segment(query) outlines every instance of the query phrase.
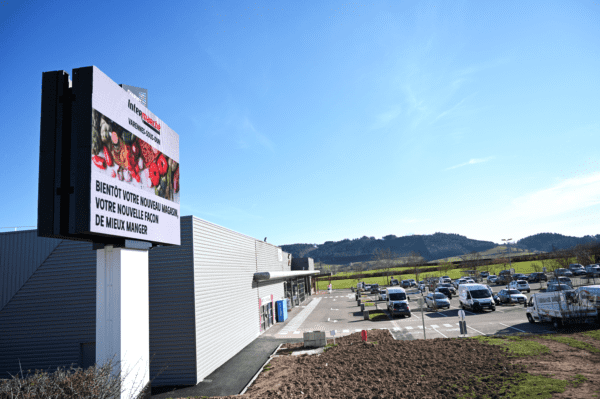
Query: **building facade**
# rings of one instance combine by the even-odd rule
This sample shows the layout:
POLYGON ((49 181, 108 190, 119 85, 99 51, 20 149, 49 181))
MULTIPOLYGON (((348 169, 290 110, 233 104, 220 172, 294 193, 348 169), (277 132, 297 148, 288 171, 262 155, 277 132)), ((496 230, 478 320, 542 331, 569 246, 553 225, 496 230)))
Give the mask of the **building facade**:
MULTIPOLYGON (((286 300, 288 308, 298 305, 310 295, 310 271, 292 271, 292 257, 277 247, 192 216, 181 217, 181 246, 165 246, 152 248, 149 253, 149 284, 150 376, 153 386, 197 384, 276 323, 275 301, 286 300)), ((38 237, 36 230, 0 233, 0 378, 9 378, 8 372, 14 375, 21 369, 53 369, 74 364, 85 368, 95 363, 96 290, 96 252, 91 243, 38 237)))

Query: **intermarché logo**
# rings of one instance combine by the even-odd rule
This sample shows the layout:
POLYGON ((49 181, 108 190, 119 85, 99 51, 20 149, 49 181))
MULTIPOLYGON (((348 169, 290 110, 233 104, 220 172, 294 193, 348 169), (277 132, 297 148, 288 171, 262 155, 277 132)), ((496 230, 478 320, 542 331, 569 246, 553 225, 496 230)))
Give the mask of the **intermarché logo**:
POLYGON ((139 116, 140 116, 145 124, 158 134, 160 134, 160 131, 161 127, 159 123, 151 118, 141 110, 133 103, 132 104, 130 100, 128 100, 128 106, 130 110, 131 110, 139 116))

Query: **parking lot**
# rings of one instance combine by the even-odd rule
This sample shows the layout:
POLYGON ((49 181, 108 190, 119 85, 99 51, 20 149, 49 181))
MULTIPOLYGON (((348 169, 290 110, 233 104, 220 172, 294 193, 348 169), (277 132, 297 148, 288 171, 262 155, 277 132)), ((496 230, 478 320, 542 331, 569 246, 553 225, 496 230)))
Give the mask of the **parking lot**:
MULTIPOLYGON (((379 321, 365 320, 355 298, 355 293, 348 289, 334 290, 331 295, 326 292, 313 296, 310 302, 284 323, 278 323, 265 333, 276 338, 301 338, 304 331, 324 331, 329 339, 333 330, 336 337, 347 335, 363 330, 376 329, 389 329, 396 339, 426 339, 460 337, 458 312, 460 308, 458 297, 452 296, 450 309, 438 311, 423 309, 423 317, 417 299, 422 295, 415 288, 406 290, 410 300, 411 317, 393 319, 388 315, 388 319, 379 321)), ((530 324, 527 320, 523 305, 508 304, 497 306, 495 311, 486 310, 479 313, 464 310, 468 336, 498 334, 508 334, 521 332, 536 333, 548 333, 553 331, 551 325, 538 323, 530 324)), ((377 294, 369 297, 377 304, 377 308, 387 312, 385 302, 376 301, 377 294)), ((531 293, 525 293, 528 297, 532 294, 540 291, 540 283, 531 283, 531 293)), ((492 286, 492 290, 496 293, 506 286, 492 286)), ((585 279, 581 282, 574 280, 575 285, 588 285, 585 279)))

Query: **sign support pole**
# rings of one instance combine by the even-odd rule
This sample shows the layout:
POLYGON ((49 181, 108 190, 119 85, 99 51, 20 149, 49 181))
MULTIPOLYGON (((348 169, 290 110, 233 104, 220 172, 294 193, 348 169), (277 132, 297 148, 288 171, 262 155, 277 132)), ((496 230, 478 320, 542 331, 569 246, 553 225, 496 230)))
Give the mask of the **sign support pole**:
POLYGON ((110 362, 113 366, 112 372, 115 377, 120 375, 121 383, 121 391, 120 398, 133 398, 141 392, 149 382, 149 307, 148 268, 148 249, 116 248, 108 245, 97 251, 96 304, 96 363, 100 367, 110 362))

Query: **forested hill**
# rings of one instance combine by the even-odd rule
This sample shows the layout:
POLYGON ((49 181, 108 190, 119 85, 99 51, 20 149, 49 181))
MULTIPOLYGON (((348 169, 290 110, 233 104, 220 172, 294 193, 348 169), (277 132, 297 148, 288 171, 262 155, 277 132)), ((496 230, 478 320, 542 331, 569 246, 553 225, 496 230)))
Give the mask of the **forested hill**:
MULTIPOLYGON (((310 257, 317 261, 332 264, 345 264, 351 262, 361 262, 373 260, 373 252, 377 249, 383 250, 388 248, 398 255, 408 255, 412 252, 418 253, 428 261, 468 254, 474 251, 481 252, 498 246, 498 244, 488 241, 475 240, 456 234, 436 233, 432 235, 416 235, 400 237, 389 235, 379 239, 364 236, 359 239, 336 241, 328 241, 320 245, 312 244, 293 244, 280 246, 285 251, 291 253, 294 258, 303 257, 310 257)), ((592 242, 600 243, 600 234, 593 236, 575 237, 552 233, 540 233, 519 240, 513 245, 526 250, 548 252, 555 250, 568 249, 580 244, 586 244, 592 242)))
POLYGON ((539 233, 522 239, 517 241, 516 246, 524 249, 541 251, 546 252, 550 252, 554 250, 567 249, 582 244, 587 244, 591 242, 600 242, 600 234, 593 236, 576 237, 553 233, 539 233))
POLYGON ((291 253, 293 257, 310 257, 317 261, 333 264, 342 264, 353 262, 369 261, 373 259, 373 252, 377 249, 384 250, 389 248, 395 253, 401 256, 416 252, 427 260, 432 260, 487 250, 495 247, 499 244, 488 241, 473 240, 457 234, 436 233, 432 235, 415 235, 400 237, 389 235, 379 239, 365 236, 359 239, 336 241, 328 241, 320 245, 310 244, 293 244, 280 246, 285 251, 291 253))

